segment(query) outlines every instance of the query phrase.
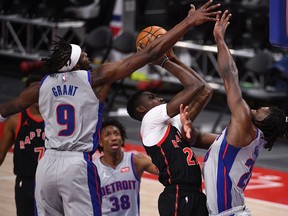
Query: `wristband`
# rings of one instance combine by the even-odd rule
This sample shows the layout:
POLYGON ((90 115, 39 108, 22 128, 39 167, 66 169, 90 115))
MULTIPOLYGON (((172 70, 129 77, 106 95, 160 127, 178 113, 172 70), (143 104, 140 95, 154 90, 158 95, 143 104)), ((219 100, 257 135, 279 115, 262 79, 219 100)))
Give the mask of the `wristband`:
POLYGON ((0 113, 0 122, 4 122, 6 118, 4 118, 0 113))
POLYGON ((161 66, 163 69, 164 64, 170 59, 167 57, 162 61, 161 66))

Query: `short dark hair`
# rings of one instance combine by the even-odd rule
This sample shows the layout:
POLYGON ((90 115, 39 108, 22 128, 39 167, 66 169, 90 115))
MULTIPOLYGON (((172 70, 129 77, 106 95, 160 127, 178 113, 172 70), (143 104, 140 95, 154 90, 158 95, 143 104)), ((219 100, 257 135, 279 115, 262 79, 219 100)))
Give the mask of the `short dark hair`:
POLYGON ((259 121, 253 120, 254 125, 262 131, 264 135, 264 139, 266 140, 265 148, 269 150, 270 151, 271 150, 273 146, 275 141, 279 138, 287 138, 288 136, 288 124, 286 120, 286 114, 280 109, 276 107, 269 107, 270 114, 264 119, 265 120, 259 121))
MULTIPOLYGON (((126 129, 122 123, 115 118, 109 117, 105 118, 102 122, 101 131, 102 134, 102 130, 106 127, 111 126, 117 127, 119 129, 121 136, 121 137, 123 141, 123 147, 125 142, 125 141, 127 138, 127 136, 126 129)), ((103 146, 102 148, 99 144, 98 147, 98 151, 101 152, 103 151, 103 146)))
POLYGON ((140 98, 144 92, 144 90, 140 90, 138 91, 131 96, 128 100, 126 106, 127 111, 130 117, 136 120, 140 121, 142 120, 140 115, 139 114, 136 109, 140 104, 140 98))
POLYGON ((46 74, 51 74, 56 73, 69 61, 71 54, 72 50, 72 46, 66 41, 62 38, 58 36, 56 36, 58 39, 58 41, 52 41, 52 47, 51 51, 52 53, 50 57, 48 58, 43 58, 42 60, 44 63, 44 67, 43 72, 46 74))

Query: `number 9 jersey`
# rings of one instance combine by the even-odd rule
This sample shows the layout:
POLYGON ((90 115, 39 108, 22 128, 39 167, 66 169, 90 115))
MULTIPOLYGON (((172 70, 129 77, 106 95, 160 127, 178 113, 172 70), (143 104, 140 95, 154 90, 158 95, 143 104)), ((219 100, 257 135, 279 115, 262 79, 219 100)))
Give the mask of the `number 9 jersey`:
POLYGON ((61 151, 96 152, 98 143, 98 131, 100 127, 101 119, 98 118, 102 115, 103 104, 99 102, 90 84, 91 80, 89 71, 79 70, 66 73, 53 74, 45 77, 42 81, 39 96, 39 104, 40 110, 45 122, 45 133, 46 137, 45 146, 48 149, 53 149, 61 151))
MULTIPOLYGON (((204 157, 204 162, 202 172, 204 179, 208 210, 209 210, 209 215, 217 215, 221 213, 220 215, 234 215, 235 213, 246 212, 250 211, 245 207, 244 196, 244 191, 252 175, 252 171, 257 158, 265 143, 262 132, 258 129, 256 138, 246 147, 239 148, 228 144, 226 140, 226 129, 224 129, 221 134, 217 137, 204 157)), ((250 215, 249 213, 244 215, 250 215)))

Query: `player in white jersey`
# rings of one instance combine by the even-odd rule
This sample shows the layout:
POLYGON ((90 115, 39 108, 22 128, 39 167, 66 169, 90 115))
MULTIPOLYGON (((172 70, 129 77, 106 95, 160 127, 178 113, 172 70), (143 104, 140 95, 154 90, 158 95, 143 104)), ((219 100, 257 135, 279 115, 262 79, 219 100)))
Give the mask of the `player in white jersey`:
POLYGON ((98 151, 105 153, 100 157, 93 161, 97 167, 100 178, 102 195, 102 215, 113 216, 111 215, 126 216, 139 216, 140 199, 139 194, 141 178, 144 171, 157 175, 158 175, 158 170, 147 155, 141 154, 123 152, 122 148, 124 145, 126 137, 126 131, 123 125, 115 118, 109 118, 102 122, 101 137, 99 142, 98 151))
POLYGON ((262 148, 271 149, 275 140, 279 137, 287 137, 287 125, 288 119, 283 111, 275 107, 262 107, 256 110, 251 110, 247 103, 243 100, 238 78, 238 70, 231 54, 225 42, 224 37, 231 15, 226 10, 220 19, 216 23, 213 31, 218 51, 218 64, 219 74, 223 80, 225 89, 227 96, 227 101, 231 114, 231 119, 227 126, 223 131, 216 139, 206 154, 204 160, 203 170, 202 170, 204 178, 208 209, 210 215, 226 216, 235 215, 252 215, 245 205, 244 197, 243 193, 251 177, 255 162, 262 148))
POLYGON ((179 40, 191 27, 196 26, 208 21, 216 21, 215 15, 220 13, 214 9, 219 8, 220 4, 211 5, 213 0, 209 1, 196 11, 194 5, 189 11, 187 17, 164 35, 152 42, 144 49, 119 61, 110 62, 90 71, 90 60, 78 45, 68 43, 62 39, 54 43, 51 56, 45 59, 44 70, 48 76, 40 83, 33 83, 16 98, 0 105, 0 121, 4 121, 6 117, 19 112, 39 101, 41 114, 47 124, 46 143, 47 150, 37 167, 36 176, 36 196, 37 215, 82 215, 101 215, 101 194, 97 170, 91 159, 97 145, 99 128, 102 115, 103 104, 109 92, 109 88, 114 81, 122 79, 128 76, 134 71, 159 58, 179 40))

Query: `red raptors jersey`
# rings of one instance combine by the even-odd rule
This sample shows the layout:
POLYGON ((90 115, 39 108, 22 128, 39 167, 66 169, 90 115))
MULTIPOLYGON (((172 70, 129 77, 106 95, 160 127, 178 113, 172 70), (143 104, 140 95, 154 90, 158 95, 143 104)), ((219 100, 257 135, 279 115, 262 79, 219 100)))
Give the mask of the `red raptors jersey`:
POLYGON ((29 108, 21 113, 20 112, 16 134, 16 138, 14 146, 14 173, 19 177, 30 178, 34 178, 39 159, 43 156, 44 150, 45 150, 44 145, 45 136, 44 131, 44 121, 36 118, 31 114, 29 108))
POLYGON ((190 146, 182 137, 180 132, 173 126, 170 125, 167 130, 167 137, 160 144, 156 145, 150 147, 144 146, 148 155, 152 158, 152 162, 156 165, 159 170, 159 181, 165 186, 172 184, 187 185, 192 185, 201 188, 202 181, 201 176, 201 172, 200 167, 196 159, 195 155, 190 146))
POLYGON ((146 150, 147 154, 151 157, 152 161, 157 167, 159 171, 159 181, 165 186, 177 184, 182 185, 192 185, 201 188, 202 180, 200 167, 196 159, 196 157, 191 147, 182 137, 180 131, 181 124, 179 115, 171 118, 167 115, 166 108, 166 103, 155 107, 146 113, 142 121, 141 130, 142 142, 146 150))

